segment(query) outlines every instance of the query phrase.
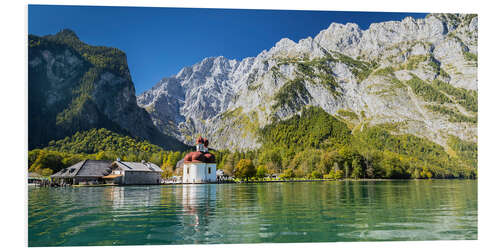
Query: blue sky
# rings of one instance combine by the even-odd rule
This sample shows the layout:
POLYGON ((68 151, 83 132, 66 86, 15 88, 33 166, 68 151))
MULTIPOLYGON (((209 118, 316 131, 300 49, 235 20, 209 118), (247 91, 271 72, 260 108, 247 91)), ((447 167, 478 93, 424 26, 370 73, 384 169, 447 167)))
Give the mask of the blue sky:
POLYGON ((54 34, 65 28, 74 30, 81 40, 91 45, 100 45, 118 48, 126 53, 137 95, 150 88, 162 78, 176 74, 181 68, 197 63, 206 57, 217 56, 240 60, 243 58, 255 56, 263 50, 271 48, 280 39, 286 37, 296 41, 309 36, 313 37, 322 30, 327 28, 332 22, 343 23, 351 22, 356 23, 363 29, 367 29, 371 23, 393 20, 401 20, 408 15, 417 18, 424 18, 426 13, 353 12, 321 11, 257 10, 213 9, 163 8, 131 7, 55 6, 51 5, 28 5, 28 33, 38 35, 54 34))

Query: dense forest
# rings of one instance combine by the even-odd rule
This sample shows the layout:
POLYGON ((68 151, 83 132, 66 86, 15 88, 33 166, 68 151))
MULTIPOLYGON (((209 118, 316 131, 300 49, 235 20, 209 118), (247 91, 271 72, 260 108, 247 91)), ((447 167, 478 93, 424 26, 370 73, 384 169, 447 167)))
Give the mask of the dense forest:
POLYGON ((262 146, 258 151, 239 153, 224 152, 219 166, 228 172, 234 173, 236 167, 241 159, 250 159, 257 170, 272 173, 282 173, 284 178, 356 178, 477 178, 477 144, 465 141, 451 135, 446 148, 423 138, 406 134, 398 135, 392 134, 386 124, 352 131, 342 120, 330 115, 320 108, 309 107, 302 110, 301 115, 296 115, 287 120, 274 123, 265 127, 260 131, 262 146))
MULTIPOLYGON (((391 133, 388 125, 381 125, 351 130, 342 119, 329 114, 320 108, 306 106, 301 113, 283 121, 274 122, 260 130, 261 148, 255 151, 241 152, 219 151, 211 150, 216 156, 218 169, 222 169, 228 174, 240 178, 263 178, 267 174, 278 173, 283 178, 329 178, 333 179, 386 178, 406 179, 411 178, 477 178, 477 144, 464 141, 454 136, 450 136, 446 148, 426 139, 406 134, 399 135, 391 133)), ((147 160, 160 166, 164 171, 164 177, 181 174, 175 164, 187 153, 178 151, 165 151, 161 147, 107 130, 102 128, 79 132, 70 137, 50 142, 46 148, 29 151, 29 170, 48 175, 84 159, 113 160, 120 158, 125 161, 134 161, 147 160)))

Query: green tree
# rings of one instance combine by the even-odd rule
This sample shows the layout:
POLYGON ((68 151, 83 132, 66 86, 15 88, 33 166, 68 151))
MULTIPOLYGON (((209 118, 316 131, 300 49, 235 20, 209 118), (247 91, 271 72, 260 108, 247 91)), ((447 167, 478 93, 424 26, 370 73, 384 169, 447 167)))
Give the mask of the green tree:
POLYGON ((340 179, 342 179, 344 176, 344 171, 339 169, 335 170, 336 169, 332 169, 333 173, 332 177, 337 180, 340 179))
POLYGON ((263 165, 259 165, 257 168, 256 173, 256 177, 260 179, 264 178, 268 172, 267 167, 263 165))
POLYGON ((225 171, 223 172, 229 175, 229 176, 233 176, 235 171, 235 167, 237 162, 236 159, 237 157, 235 153, 230 153, 225 156, 223 170, 225 171))
POLYGON ((65 167, 63 163, 63 159, 62 154, 58 152, 46 151, 44 150, 39 153, 37 158, 30 168, 30 171, 38 172, 38 173, 42 174, 42 170, 45 169, 50 169, 56 172, 60 170, 65 167))
POLYGON ((364 172, 360 160, 361 162, 360 158, 356 157, 352 160, 352 170, 351 177, 355 179, 357 179, 363 177, 364 172))
POLYGON ((266 150, 268 149, 263 149, 259 156, 259 160, 260 164, 265 165, 266 165, 269 170, 275 172, 280 172, 282 169, 282 159, 278 148, 272 148, 274 149, 266 150))
POLYGON ((173 159, 174 157, 174 167, 176 167, 178 161, 180 161, 183 157, 182 153, 180 151, 176 151, 174 154, 173 159))
POLYGON ((42 176, 46 176, 47 177, 53 174, 53 170, 52 170, 48 168, 44 168, 46 169, 42 169, 41 174, 42 176))
POLYGON ((166 165, 168 166, 166 167, 174 168, 174 165, 175 167, 177 160, 176 162, 176 157, 175 153, 171 152, 168 155, 166 165))
POLYGON ((28 166, 34 165, 33 164, 36 160, 38 157, 38 155, 41 151, 41 149, 34 149, 36 150, 32 150, 28 152, 28 166))
POLYGON ((238 178, 245 178, 248 182, 248 179, 255 176, 256 172, 255 166, 254 165, 251 160, 247 159, 241 159, 238 163, 235 170, 235 176, 238 178))
POLYGON ((321 158, 319 163, 318 166, 318 170, 321 174, 325 175, 329 173, 330 173, 331 169, 337 166, 338 169, 338 164, 340 161, 340 157, 337 151, 326 151, 321 154, 321 158))
MULTIPOLYGON (((70 154, 68 155, 66 155, 62 160, 62 164, 65 166, 63 167, 67 167, 75 164, 86 159, 83 155, 77 154, 70 154)), ((100 160, 98 159, 96 158, 96 160, 100 160)))
POLYGON ((349 171, 350 169, 349 162, 347 161, 344 162, 344 167, 345 177, 347 178, 349 175, 350 171, 349 171))
POLYGON ((422 169, 421 173, 420 171, 420 177, 423 178, 427 178, 429 179, 433 177, 431 176, 433 176, 431 172, 427 166, 424 166, 422 169))
POLYGON ((161 166, 163 162, 162 163, 162 158, 163 152, 155 152, 157 153, 153 153, 149 159, 149 162, 151 162, 159 166, 161 166))
POLYGON ((318 171, 315 170, 311 172, 310 177, 314 179, 318 179, 322 178, 322 174, 318 171))
POLYGON ((100 152, 96 154, 96 160, 105 160, 106 156, 105 155, 105 151, 100 151, 100 152))
POLYGON ((338 168, 331 168, 330 172, 325 177, 329 179, 337 179, 335 180, 342 179, 344 176, 344 172, 337 167, 338 168))
POLYGON ((294 173, 293 169, 286 169, 282 175, 280 177, 284 179, 291 179, 296 177, 295 172, 294 173))

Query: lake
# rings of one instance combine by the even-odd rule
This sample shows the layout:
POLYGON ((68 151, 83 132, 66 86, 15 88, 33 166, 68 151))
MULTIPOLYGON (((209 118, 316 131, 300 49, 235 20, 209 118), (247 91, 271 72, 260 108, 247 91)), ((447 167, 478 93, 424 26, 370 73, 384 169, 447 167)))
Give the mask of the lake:
POLYGON ((42 188, 28 187, 28 246, 138 245, 153 244, 259 243, 365 241, 439 240, 477 240, 477 180, 407 180, 403 181, 336 181, 297 183, 223 184, 181 185, 42 188))

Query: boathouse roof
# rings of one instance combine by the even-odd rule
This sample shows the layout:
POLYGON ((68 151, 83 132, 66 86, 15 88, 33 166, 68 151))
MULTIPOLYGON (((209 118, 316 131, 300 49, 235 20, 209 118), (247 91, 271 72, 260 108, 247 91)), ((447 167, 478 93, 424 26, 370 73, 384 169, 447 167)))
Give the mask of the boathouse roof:
POLYGON ((159 172, 163 172, 163 171, 160 167, 153 163, 149 162, 130 162, 116 161, 111 164, 119 166, 122 169, 126 171, 142 171, 142 172, 146 171, 159 172))
POLYGON ((100 177, 109 174, 111 171, 110 167, 111 161, 93 160, 83 160, 69 167, 63 169, 50 176, 53 178, 72 178, 77 176, 80 177, 100 177))

